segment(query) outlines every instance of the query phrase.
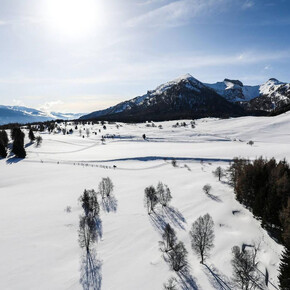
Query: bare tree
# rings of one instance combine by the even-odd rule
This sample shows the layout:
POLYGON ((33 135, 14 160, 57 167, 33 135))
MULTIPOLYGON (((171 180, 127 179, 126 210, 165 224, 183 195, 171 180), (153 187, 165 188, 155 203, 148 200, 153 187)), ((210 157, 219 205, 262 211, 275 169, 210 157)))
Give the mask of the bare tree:
POLYGON ((97 198, 97 193, 93 190, 84 190, 83 196, 82 194, 79 199, 84 210, 85 216, 90 216, 94 218, 96 218, 99 214, 100 209, 99 204, 97 198))
POLYGON ((161 251, 166 253, 172 250, 176 244, 177 240, 176 234, 174 229, 169 225, 171 224, 166 224, 166 225, 162 234, 163 241, 161 241, 159 242, 160 248, 161 251))
POLYGON ((214 244, 213 245, 214 235, 214 223, 211 216, 207 213, 206 215, 202 216, 199 217, 192 225, 192 227, 190 233, 192 249, 199 255, 201 259, 201 263, 203 264, 205 259, 209 255, 209 251, 213 248, 214 244))
POLYGON ((172 251, 168 252, 168 261, 170 265, 171 269, 177 272, 181 271, 182 269, 186 267, 188 263, 187 260, 187 255, 188 253, 183 243, 184 242, 179 242, 173 247, 172 251))
POLYGON ((43 140, 44 139, 40 136, 38 136, 35 138, 36 142, 36 147, 39 147, 41 144, 43 140))
POLYGON ((260 288, 261 290, 261 276, 256 267, 257 265, 256 256, 257 252, 256 249, 253 251, 247 250, 241 251, 240 247, 236 246, 232 247, 233 258, 231 262, 233 267, 234 281, 239 289, 244 290, 248 290, 260 288))
POLYGON ((213 171, 214 176, 218 177, 219 181, 221 180, 221 179, 224 175, 224 171, 220 166, 216 168, 215 171, 213 171))
POLYGON ((177 290, 177 283, 176 278, 172 277, 167 281, 167 282, 163 284, 163 289, 166 290, 177 290))
POLYGON ((154 209, 158 202, 158 198, 157 193, 154 187, 152 186, 148 186, 150 187, 145 188, 145 192, 144 201, 146 208, 147 206, 148 214, 151 214, 151 212, 154 212, 154 209))
POLYGON ((90 216, 80 216, 79 229, 79 243, 80 247, 85 249, 87 254, 88 253, 89 253, 91 249, 91 245, 95 242, 97 241, 98 237, 97 231, 95 229, 95 221, 93 217, 89 215, 90 216))
POLYGON ((98 189, 99 187, 99 192, 104 200, 105 197, 109 197, 113 191, 114 187, 114 186, 110 178, 108 177, 106 178, 102 178, 102 180, 99 184, 98 189))
POLYGON ((160 203, 163 207, 166 207, 172 198, 170 190, 167 185, 165 185, 161 182, 159 182, 157 186, 157 193, 158 199, 160 203))
POLYGON ((210 184, 207 184, 203 186, 203 191, 207 194, 209 194, 212 188, 210 184))

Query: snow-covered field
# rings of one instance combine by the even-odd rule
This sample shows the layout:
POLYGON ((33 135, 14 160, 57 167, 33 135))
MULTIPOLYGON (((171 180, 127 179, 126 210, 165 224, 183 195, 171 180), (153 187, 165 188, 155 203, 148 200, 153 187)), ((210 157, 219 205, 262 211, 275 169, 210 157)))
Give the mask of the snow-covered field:
POLYGON ((232 188, 227 185, 225 178, 221 183, 211 173, 218 165, 227 168, 232 157, 254 158, 261 156, 290 160, 290 135, 289 131, 290 113, 275 117, 247 117, 223 120, 213 119, 203 119, 196 121, 196 128, 191 128, 189 119, 184 121, 190 126, 173 128, 177 121, 155 123, 158 127, 148 127, 144 124, 123 124, 118 128, 113 124, 106 124, 107 129, 103 130, 101 125, 81 125, 83 138, 76 129, 72 135, 42 133, 43 143, 39 148, 26 142, 27 159, 21 161, 10 158, 0 160, 0 258, 0 289, 83 289, 80 282, 81 252, 78 241, 79 216, 82 212, 78 199, 85 189, 96 189, 102 177, 110 177, 115 185, 114 194, 117 201, 116 209, 109 212, 103 209, 101 213, 103 232, 101 240, 95 246, 99 265, 98 276, 101 281, 101 289, 110 290, 159 290, 170 276, 177 276, 163 259, 158 243, 161 239, 160 226, 167 221, 176 229, 179 240, 184 242, 189 253, 190 275, 188 283, 178 280, 180 289, 232 289, 231 248, 236 245, 260 243, 259 268, 263 273, 268 269, 271 283, 268 289, 276 289, 280 253, 283 248, 270 238, 250 212, 235 200, 232 188), (199 259, 191 249, 189 231, 193 222, 204 213, 209 213, 215 221, 215 245, 205 266, 199 263, 199 259), (156 186, 159 180, 168 185, 173 195, 170 212, 164 213, 160 207, 157 211, 160 219, 148 215, 143 203, 144 189, 150 185, 156 186), (207 197, 201 188, 207 183, 211 184, 213 198, 207 197), (102 144, 101 135, 116 134, 114 139, 108 139, 102 144), (171 158, 177 159, 177 167, 172 167, 171 158), (90 138, 82 128, 90 128, 90 138), (64 210, 68 205, 73 210, 69 213, 64 210), (255 141, 253 146, 246 144, 250 140, 255 141), (146 141, 141 137, 144 133, 147 137, 146 141))

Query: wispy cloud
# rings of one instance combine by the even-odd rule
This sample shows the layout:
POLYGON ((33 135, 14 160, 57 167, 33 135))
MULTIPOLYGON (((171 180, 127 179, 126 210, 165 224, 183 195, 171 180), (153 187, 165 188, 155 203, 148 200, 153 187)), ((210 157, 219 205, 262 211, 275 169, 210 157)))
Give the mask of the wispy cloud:
POLYGON ((219 8, 220 9, 226 7, 224 6, 233 1, 234 0, 180 0, 178 1, 174 1, 168 4, 167 4, 131 19, 127 22, 127 26, 132 27, 140 26, 161 27, 175 27, 183 25, 187 23, 190 19, 194 18, 202 13, 210 13, 214 7, 215 9, 219 8))
POLYGON ((249 51, 232 54, 201 54, 195 51, 187 55, 181 54, 170 54, 153 57, 149 57, 145 55, 140 55, 137 61, 131 62, 126 58, 120 59, 105 69, 100 72, 88 77, 62 78, 4 78, 0 79, 0 83, 13 84, 42 84, 54 86, 62 85, 67 86, 77 85, 82 86, 97 84, 104 84, 109 83, 120 84, 124 83, 129 84, 151 80, 160 77, 160 75, 173 75, 195 71, 198 69, 206 68, 213 70, 214 68, 228 66, 236 67, 255 64, 259 64, 264 66, 272 61, 290 61, 290 50, 269 52, 257 51, 249 51))
POLYGON ((255 4, 256 3, 252 0, 245 0, 243 4, 242 5, 243 10, 244 9, 248 9, 252 8, 255 4))
POLYGON ((0 20, 0 26, 4 26, 8 24, 8 22, 3 20, 0 20))

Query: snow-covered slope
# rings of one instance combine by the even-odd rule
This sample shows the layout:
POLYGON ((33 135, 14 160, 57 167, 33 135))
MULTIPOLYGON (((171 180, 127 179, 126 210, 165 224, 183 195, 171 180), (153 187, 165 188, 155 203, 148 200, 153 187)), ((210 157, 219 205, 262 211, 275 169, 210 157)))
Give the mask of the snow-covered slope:
POLYGON ((284 106, 290 104, 290 84, 284 83, 277 80, 278 79, 270 78, 265 84, 261 85, 259 89, 260 93, 260 97, 252 100, 249 104, 252 109, 259 109, 267 111, 271 111, 282 108, 284 106))
POLYGON ((0 105, 0 125, 2 124, 15 123, 27 123, 34 122, 51 120, 58 119, 68 120, 69 119, 75 119, 79 118, 82 114, 61 113, 57 113, 53 112, 50 113, 35 109, 21 106, 4 106, 0 105))
POLYGON ((272 78, 268 80, 268 81, 261 85, 253 86, 244 86, 243 83, 237 80, 232 80, 226 79, 222 82, 218 82, 214 84, 205 84, 209 87, 215 90, 219 94, 226 98, 229 102, 237 102, 242 103, 243 106, 251 110, 272 111, 278 108, 280 108, 290 103, 290 84, 284 83, 277 80, 277 79, 272 78))
POLYGON ((246 117, 222 120, 209 118, 197 120, 195 128, 191 128, 189 120, 158 122, 153 128, 151 124, 106 124, 106 130, 100 125, 82 125, 71 135, 41 133, 43 138, 42 147, 35 147, 26 139, 27 158, 21 161, 10 158, 0 160, 1 177, 0 182, 0 289, 22 290, 82 289, 80 278, 82 253, 78 244, 79 215, 83 212, 78 200, 84 189, 97 189, 101 178, 109 176, 114 184, 115 210, 108 211, 101 207, 102 237, 95 246, 97 263, 96 280, 101 282, 101 286, 95 289, 112 290, 160 290, 169 277, 176 277, 179 289, 227 289, 240 290, 232 286, 231 248, 235 245, 252 244, 260 241, 260 248, 258 252, 259 268, 263 273, 268 270, 271 284, 266 289, 274 290, 278 283, 277 279, 279 260, 282 249, 261 227, 259 221, 245 208, 235 200, 232 188, 227 185, 226 178, 219 182, 211 173, 217 166, 228 167, 231 159, 236 156, 248 158, 264 157, 290 160, 290 137, 289 132, 290 112, 276 117, 246 117), (185 277, 179 276, 169 269, 160 252, 158 243, 161 239, 161 227, 167 221, 175 228, 179 240, 184 242, 189 255, 189 274, 185 277), (208 267, 201 265, 197 256, 191 249, 189 233, 193 221, 208 212, 213 217, 215 234, 214 247, 206 263, 208 267), (150 185, 157 185, 158 180, 164 182, 171 190, 173 198, 169 212, 158 208, 155 215, 149 216, 143 204, 144 188, 150 185), (201 187, 208 183, 212 185, 212 199, 205 195, 201 187), (80 128, 82 132, 90 131, 90 138, 78 133, 80 128), (177 168, 171 165, 171 158, 177 159, 177 168), (102 136, 107 134, 114 137, 101 141, 102 136), (68 205, 73 210, 69 213, 64 210, 68 205), (186 121, 187 127, 175 125, 186 121), (255 141, 253 146, 246 145, 249 140, 255 141), (142 134, 148 137, 143 141, 142 134))
POLYGON ((259 86, 244 86, 242 82, 235 80, 226 79, 222 82, 218 82, 214 84, 205 84, 209 87, 213 89, 219 94, 221 95, 229 101, 232 102, 243 102, 248 101, 254 98, 259 96, 259 86))
POLYGON ((116 105, 105 110, 97 111, 80 118, 83 119, 90 119, 104 117, 113 120, 136 120, 142 121, 151 119, 152 120, 158 120, 184 118, 198 118, 206 116, 213 116, 218 117, 243 115, 244 113, 242 108, 225 100, 223 97, 193 77, 189 73, 183 76, 159 86, 154 90, 149 90, 146 94, 116 105))

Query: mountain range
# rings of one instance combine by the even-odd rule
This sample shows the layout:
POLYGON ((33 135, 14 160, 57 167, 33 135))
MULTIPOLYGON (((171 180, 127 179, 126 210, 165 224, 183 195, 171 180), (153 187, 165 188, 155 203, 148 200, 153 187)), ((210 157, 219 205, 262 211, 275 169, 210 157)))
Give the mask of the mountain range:
POLYGON ((122 102, 116 105, 103 110, 94 111, 86 115, 80 114, 48 113, 40 110, 19 106, 0 106, 0 124, 15 123, 28 123, 59 119, 76 119, 87 120, 92 119, 131 122, 135 122, 151 120, 169 120, 187 118, 218 117, 224 118, 251 115, 265 115, 274 114, 287 111, 290 105, 290 84, 282 82, 274 78, 271 78, 263 84, 251 86, 245 85, 239 80, 224 79, 223 81, 212 84, 204 83, 198 80, 189 74, 187 74, 176 79, 163 84, 141 96, 122 102))
POLYGON ((75 119, 79 118, 82 114, 62 113, 53 112, 49 113, 39 110, 22 106, 6 106, 0 105, 0 125, 4 124, 13 123, 23 123, 44 122, 44 121, 60 119, 66 120, 71 119, 75 119))
POLYGON ((159 86, 154 90, 149 91, 145 94, 103 110, 95 111, 87 115, 81 117, 81 119, 100 119, 128 121, 164 120, 186 118, 217 117, 231 117, 249 115, 266 115, 289 104, 290 104, 290 84, 284 83, 272 78, 262 85, 250 86, 246 86, 239 80, 224 79, 224 81, 212 84, 202 83, 189 74, 183 76, 159 86))

